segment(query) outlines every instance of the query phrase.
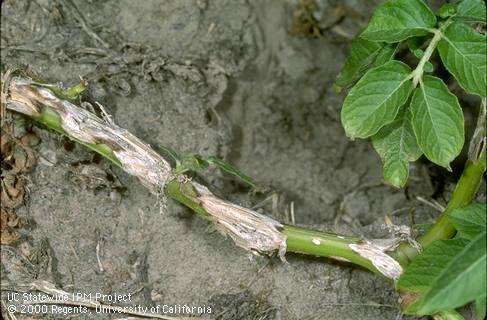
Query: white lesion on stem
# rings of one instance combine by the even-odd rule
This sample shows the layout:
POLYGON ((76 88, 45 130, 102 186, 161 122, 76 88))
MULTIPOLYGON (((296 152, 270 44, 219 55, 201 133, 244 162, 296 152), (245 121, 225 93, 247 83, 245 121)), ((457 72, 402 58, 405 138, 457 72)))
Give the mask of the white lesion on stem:
POLYGON ((198 195, 196 199, 209 215, 209 219, 214 223, 216 227, 222 234, 230 236, 234 241, 236 245, 250 251, 255 254, 263 254, 272 255, 277 251, 281 260, 285 261, 286 245, 286 236, 281 232, 283 225, 277 221, 269 217, 252 210, 218 198, 205 187, 195 182, 191 182, 198 195))
POLYGON ((365 240, 359 243, 349 245, 350 248, 364 258, 368 259, 380 273, 387 277, 396 281, 398 280, 403 271, 401 265, 394 259, 385 252, 392 251, 400 244, 400 239, 379 239, 377 240, 365 240))
POLYGON ((87 144, 105 144, 109 146, 124 170, 128 173, 135 176, 154 193, 160 194, 171 175, 170 164, 146 144, 132 134, 111 121, 107 122, 90 112, 56 96, 48 89, 34 85, 31 79, 23 77, 14 77, 8 81, 8 93, 2 93, 2 98, 5 102, 7 108, 32 117, 38 118, 42 117, 42 113, 45 107, 59 116, 61 126, 67 135, 87 144))

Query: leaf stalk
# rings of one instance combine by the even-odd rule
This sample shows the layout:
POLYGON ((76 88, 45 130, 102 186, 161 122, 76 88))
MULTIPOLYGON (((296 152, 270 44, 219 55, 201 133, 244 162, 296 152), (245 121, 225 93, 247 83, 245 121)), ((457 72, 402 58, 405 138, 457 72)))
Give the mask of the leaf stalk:
POLYGON ((443 35, 442 33, 443 27, 439 29, 432 29, 430 30, 434 35, 420 60, 417 66, 411 74, 413 82, 413 89, 417 86, 420 80, 423 75, 425 66, 430 59, 443 35))

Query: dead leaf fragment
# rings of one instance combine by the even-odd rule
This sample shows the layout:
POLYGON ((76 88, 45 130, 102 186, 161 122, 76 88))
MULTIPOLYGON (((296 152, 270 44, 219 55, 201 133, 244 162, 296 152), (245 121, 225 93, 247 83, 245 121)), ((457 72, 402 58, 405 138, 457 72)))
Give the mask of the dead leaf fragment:
POLYGON ((19 219, 13 211, 5 209, 2 207, 0 211, 0 244, 4 245, 4 244, 8 245, 13 243, 19 239, 20 237, 12 228, 18 225, 19 219))

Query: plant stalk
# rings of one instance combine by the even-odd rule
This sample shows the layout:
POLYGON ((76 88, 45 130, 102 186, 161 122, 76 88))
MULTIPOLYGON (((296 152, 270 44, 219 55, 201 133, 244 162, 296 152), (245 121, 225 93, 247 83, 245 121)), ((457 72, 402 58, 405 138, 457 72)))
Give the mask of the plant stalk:
POLYGON ((382 275, 374 266, 371 261, 359 255, 350 248, 350 244, 358 244, 362 241, 358 238, 311 230, 296 226, 288 225, 284 225, 283 233, 287 236, 287 251, 292 252, 306 254, 321 257, 330 257, 330 258, 359 265, 377 274, 382 275))
POLYGON ((98 144, 91 143, 87 143, 68 135, 62 127, 60 119, 57 113, 47 108, 43 110, 41 117, 37 117, 33 116, 32 119, 44 126, 53 130, 71 139, 76 142, 81 144, 98 153, 111 161, 119 167, 122 168, 122 165, 115 155, 113 154, 112 150, 108 145, 100 143, 98 144))
POLYGON ((433 316, 433 320, 465 320, 465 319, 461 314, 454 310, 451 310, 447 311, 443 311, 433 316))
MULTIPOLYGON (((358 244, 362 241, 359 238, 318 231, 291 225, 283 225, 282 232, 286 237, 286 242, 287 252, 297 253, 319 257, 328 257, 337 260, 359 265, 379 275, 382 275, 374 266, 371 261, 359 255, 348 246, 351 244, 358 244)), ((185 188, 184 183, 174 179, 168 183, 165 190, 167 196, 179 202, 192 210, 199 215, 206 218, 209 216, 205 209, 190 196, 187 196, 186 192, 182 191, 185 188)))
MULTIPOLYGON (((448 215, 454 210, 468 205, 474 198, 479 188, 486 169, 486 123, 485 119, 486 115, 486 101, 484 98, 481 103, 477 125, 474 135, 470 143, 469 150, 469 158, 466 163, 463 171, 450 200, 446 208, 433 225, 423 236, 419 237, 418 242, 424 249, 436 240, 448 239, 454 236, 456 231, 453 225, 448 218, 448 215)), ((391 255, 404 267, 412 261, 419 253, 419 252, 408 243, 402 243, 391 255)))
POLYGON ((55 95, 50 89, 37 87, 28 79, 18 77, 12 80, 8 92, 2 92, 2 100, 8 109, 25 115, 46 127, 54 130, 87 147, 105 157, 127 172, 136 176, 154 193, 164 192, 167 196, 190 208, 199 215, 210 219, 217 227, 234 240, 236 244, 255 253, 272 254, 278 250, 282 259, 286 251, 322 257, 326 257, 355 264, 387 278, 396 278, 401 271, 399 264, 372 243, 363 241, 358 238, 311 230, 297 226, 283 225, 268 217, 218 198, 203 186, 182 175, 176 175, 170 172, 169 163, 131 134, 115 125, 104 121, 94 115, 55 95), (381 263, 394 267, 393 275, 380 269, 381 263), (379 269, 374 261, 374 255, 379 257, 379 269), (163 186, 162 190, 156 187, 163 186))

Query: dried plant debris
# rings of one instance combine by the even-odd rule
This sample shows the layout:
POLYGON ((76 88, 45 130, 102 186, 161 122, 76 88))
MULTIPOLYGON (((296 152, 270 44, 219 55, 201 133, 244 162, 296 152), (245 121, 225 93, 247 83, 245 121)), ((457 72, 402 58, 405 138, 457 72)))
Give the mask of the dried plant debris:
POLYGON ((24 197, 25 193, 25 178, 21 175, 13 174, 7 171, 2 175, 1 184, 1 197, 2 207, 5 207, 13 209, 19 207, 23 202, 24 197))
POLYGON ((26 179, 25 174, 31 171, 36 162, 34 151, 31 146, 37 143, 37 137, 31 133, 26 133, 21 138, 14 137, 12 124, 5 122, 1 128, 1 169, 2 169, 0 185, 1 209, 1 244, 10 244, 19 239, 19 235, 13 230, 22 226, 26 221, 16 216, 15 209, 24 204, 24 199, 26 195, 26 179))
POLYGON ((0 207, 0 244, 9 244, 13 243, 21 237, 14 231, 14 228, 18 227, 20 219, 13 210, 0 207))
POLYGON ((115 174, 108 168, 103 168, 96 164, 79 162, 72 164, 68 167, 69 179, 75 184, 87 189, 101 189, 105 188, 112 189, 123 189, 122 185, 115 174))
POLYGON ((352 8, 342 4, 330 4, 329 1, 311 0, 300 0, 293 11, 293 20, 290 32, 291 36, 296 36, 313 37, 317 38, 326 36, 330 30, 332 34, 346 39, 352 39, 353 37, 365 23, 365 18, 352 8))
POLYGON ((291 30, 291 35, 300 36, 306 36, 317 37, 322 35, 322 30, 320 29, 319 22, 314 16, 312 12, 316 10, 316 5, 314 0, 300 0, 293 12, 293 22, 291 30))

